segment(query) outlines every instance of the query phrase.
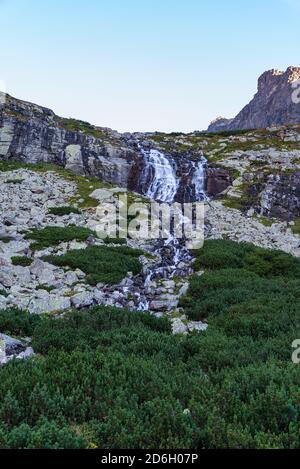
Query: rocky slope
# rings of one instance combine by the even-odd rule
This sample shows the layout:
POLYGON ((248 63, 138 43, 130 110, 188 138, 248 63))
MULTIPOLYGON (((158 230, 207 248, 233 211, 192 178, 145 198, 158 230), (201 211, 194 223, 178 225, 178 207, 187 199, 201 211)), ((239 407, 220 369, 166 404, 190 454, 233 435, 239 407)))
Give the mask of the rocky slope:
POLYGON ((297 222, 300 216, 299 206, 300 184, 300 126, 273 128, 265 131, 247 132, 243 136, 235 135, 224 138, 219 145, 207 153, 209 160, 230 171, 233 175, 232 186, 227 188, 219 198, 223 198, 226 205, 233 208, 238 208, 246 214, 262 216, 293 223, 297 222))
MULTIPOLYGON (((72 307, 81 308, 97 304, 148 310, 157 315, 168 315, 172 321, 174 332, 186 333, 190 330, 201 330, 208 325, 188 322, 178 306, 180 297, 187 292, 189 275, 193 272, 193 258, 185 248, 175 243, 127 241, 130 247, 141 249, 154 257, 141 256, 142 272, 135 276, 129 271, 121 283, 110 285, 103 283, 91 285, 86 282, 86 274, 80 269, 64 269, 43 260, 45 255, 63 255, 71 251, 87 249, 91 245, 102 246, 104 241, 91 237, 80 242, 72 240, 39 250, 33 251, 26 235, 30 229, 41 229, 51 226, 62 227, 75 226, 94 230, 99 221, 96 208, 100 200, 115 201, 118 194, 129 188, 155 199, 166 201, 202 200, 204 191, 209 198, 206 202, 206 238, 229 238, 234 240, 251 242, 259 246, 278 249, 300 257, 299 219, 300 215, 300 126, 287 126, 263 130, 216 135, 208 133, 174 134, 151 133, 122 135, 108 129, 96 128, 85 122, 61 119, 51 111, 29 103, 24 103, 7 96, 1 108, 0 149, 0 204, 0 308, 18 307, 36 313, 65 311, 72 307), (53 215, 51 208, 72 205, 82 210, 61 216, 53 215), (28 265, 15 265, 12 259, 18 255, 28 258, 28 265)), ((135 192, 127 194, 132 202, 144 200, 135 192)))
MULTIPOLYGON (((81 269, 63 268, 56 266, 45 260, 46 255, 60 256, 70 252, 86 250, 90 246, 106 247, 104 241, 92 235, 80 242, 75 239, 68 242, 60 242, 45 248, 32 249, 32 240, 26 236, 33 229, 41 231, 48 227, 82 227, 96 231, 99 220, 97 207, 87 207, 78 183, 81 179, 59 169, 48 171, 46 166, 42 171, 39 165, 35 171, 34 166, 30 169, 6 170, 0 173, 0 266, 0 309, 18 308, 35 314, 50 313, 56 314, 74 308, 80 309, 97 305, 124 307, 133 310, 148 310, 157 316, 168 315, 172 321, 174 333, 185 333, 189 331, 206 329, 207 325, 187 320, 178 308, 179 298, 186 293, 188 286, 187 278, 192 272, 192 257, 184 251, 173 260, 173 246, 165 246, 161 241, 135 240, 127 240, 128 247, 141 249, 145 253, 139 257, 143 270, 137 275, 128 272, 120 283, 107 284, 99 282, 95 286, 88 283, 86 274, 81 269), (85 207, 76 213, 56 215, 51 212, 52 208, 63 207, 69 204, 85 207)), ((120 188, 109 187, 98 189, 94 180, 88 178, 86 199, 90 200, 89 196, 97 198, 96 206, 100 199, 116 201, 120 188)), ((139 194, 128 194, 132 201, 141 202, 139 194)), ((113 246, 124 245, 116 241, 111 246, 111 256, 115 255, 113 246)))
POLYGON ((300 81, 298 87, 297 84, 300 78, 300 67, 290 67, 284 72, 277 70, 271 70, 262 74, 258 81, 258 90, 252 101, 233 119, 219 118, 212 122, 208 129, 209 132, 215 132, 242 129, 260 129, 272 126, 293 124, 300 123, 300 106, 298 97, 299 95, 300 81))
MULTIPOLYGON (((188 321, 184 313, 178 306, 180 298, 188 291, 189 277, 193 272, 193 257, 182 247, 178 246, 174 252, 174 246, 154 241, 126 241, 130 247, 142 249, 146 254, 139 257, 143 267, 141 274, 133 275, 129 271, 121 282, 113 285, 102 283, 92 286, 86 280, 86 275, 81 269, 62 268, 44 260, 45 255, 63 255, 71 251, 86 250, 90 245, 103 247, 103 240, 92 237, 80 242, 76 241, 61 242, 43 249, 34 250, 31 246, 32 241, 25 236, 33 229, 42 230, 47 227, 66 227, 71 226, 84 227, 94 230, 99 222, 96 207, 83 208, 79 212, 61 216, 51 214, 51 209, 71 203, 77 206, 86 204, 78 190, 78 181, 75 176, 66 178, 59 169, 51 171, 31 168, 0 172, 0 185, 1 189, 0 204, 0 310, 16 307, 36 314, 47 313, 58 314, 73 308, 84 308, 96 305, 102 305, 147 310, 158 316, 166 316, 170 318, 174 333, 187 333, 195 330, 199 331, 207 329, 207 323, 188 321), (13 263, 15 258, 28 260, 25 265, 13 263)), ((283 222, 278 221, 266 227, 259 218, 225 206, 223 201, 211 201, 206 204, 206 226, 205 231, 207 239, 228 238, 239 241, 247 241, 263 247, 279 249, 300 257, 300 237, 296 234, 283 222)), ((28 344, 23 342, 9 342, 9 338, 4 338, 11 346, 2 360, 3 364, 12 357, 29 358, 33 352, 28 344)), ((118 188, 96 189, 91 179, 88 183, 90 195, 107 198, 109 191, 112 198, 116 196, 118 188)), ((132 193, 131 197, 139 201, 139 196, 132 193)))

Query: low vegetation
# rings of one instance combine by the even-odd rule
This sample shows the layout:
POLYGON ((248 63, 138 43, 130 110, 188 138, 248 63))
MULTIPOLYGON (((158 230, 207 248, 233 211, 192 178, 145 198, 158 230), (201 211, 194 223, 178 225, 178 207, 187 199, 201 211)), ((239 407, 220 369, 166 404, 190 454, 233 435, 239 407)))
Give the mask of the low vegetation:
POLYGON ((63 242, 69 242, 74 240, 81 241, 85 241, 91 236, 97 237, 96 233, 88 228, 73 225, 62 227, 52 226, 48 226, 42 229, 33 229, 25 235, 25 239, 36 241, 30 245, 31 249, 36 250, 41 250, 51 246, 55 246, 63 242))
POLYGON ((292 226, 291 227, 292 230, 294 234, 296 234, 300 235, 300 220, 299 218, 294 221, 294 225, 292 226))
POLYGON ((41 317, 37 315, 33 315, 15 308, 5 310, 0 310, 0 332, 13 336, 27 337, 32 335, 34 331, 36 326, 40 321, 41 317))
POLYGON ((80 214, 81 212, 78 208, 70 206, 62 206, 60 207, 53 207, 49 209, 49 213, 56 216, 61 216, 73 214, 80 214))
POLYGON ((58 118, 57 121, 59 125, 68 131, 73 132, 82 132, 87 135, 103 141, 105 143, 110 142, 120 146, 120 140, 114 136, 112 132, 108 129, 97 127, 87 122, 70 118, 58 118))
MULTIPOLYGON (((190 318, 208 320, 210 326, 206 332, 185 337, 171 335, 169 322, 143 313, 100 307, 87 311, 67 313, 63 318, 34 316, 18 310, 0 312, 0 329, 12 335, 33 336, 32 346, 39 355, 28 361, 14 361, 0 369, 0 448, 169 448, 194 449, 211 448, 282 449, 299 447, 300 406, 299 401, 300 374, 298 366, 292 363, 292 342, 299 337, 300 283, 299 260, 280 252, 263 250, 248 244, 237 244, 230 241, 209 241, 197 255, 196 268, 207 270, 203 276, 193 278, 184 305, 190 318)), ((120 247, 112 258, 124 255, 124 248, 120 247)))
POLYGON ((15 256, 11 258, 12 264, 16 266, 22 266, 24 267, 29 266, 31 265, 33 261, 31 258, 24 256, 15 256))
POLYGON ((7 244, 12 241, 12 238, 8 236, 0 236, 0 242, 2 242, 6 244, 7 244))
POLYGON ((171 335, 168 321, 145 314, 100 307, 88 311, 70 312, 62 318, 33 316, 20 311, 0 312, 0 329, 12 334, 31 335, 33 339, 32 345, 39 356, 28 361, 15 361, 0 369, 0 448, 161 448, 201 449, 206 448, 298 448, 300 444, 299 428, 300 420, 299 394, 300 376, 298 367, 291 362, 292 342, 299 334, 298 314, 300 297, 298 262, 277 252, 270 257, 269 252, 229 242, 210 242, 198 257, 197 266, 208 268, 210 255, 215 252, 210 271, 201 278, 194 279, 187 300, 187 311, 202 311, 201 317, 210 320, 207 332, 184 337, 171 335), (219 305, 207 307, 209 297, 219 299, 219 305), (231 296, 240 299, 233 304, 230 300, 231 296), (252 267, 254 257, 259 267, 252 267))
POLYGON ((132 272, 135 276, 141 271, 141 265, 137 257, 143 254, 143 251, 128 248, 127 246, 117 247, 95 246, 90 246, 82 250, 72 250, 61 256, 45 256, 44 260, 57 266, 62 267, 69 267, 73 269, 80 268, 87 276, 86 281, 92 285, 100 283, 114 284, 118 283, 126 276, 127 272, 132 272))
POLYGON ((149 138, 162 150, 168 153, 188 154, 193 153, 196 155, 203 152, 210 163, 217 163, 223 160, 231 153, 238 151, 245 151, 254 150, 259 151, 266 148, 272 148, 284 151, 284 150, 291 151, 298 149, 298 142, 293 142, 285 141, 279 129, 273 131, 263 129, 259 130, 226 131, 213 133, 203 132, 195 132, 187 134, 173 133, 168 134, 162 133, 154 133, 149 138))

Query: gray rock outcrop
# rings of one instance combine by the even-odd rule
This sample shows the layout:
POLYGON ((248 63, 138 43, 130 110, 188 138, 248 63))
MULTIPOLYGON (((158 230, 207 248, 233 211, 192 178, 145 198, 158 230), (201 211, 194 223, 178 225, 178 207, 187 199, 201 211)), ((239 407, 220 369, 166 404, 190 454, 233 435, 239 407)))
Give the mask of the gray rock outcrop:
POLYGON ((232 130, 255 129, 266 128, 272 126, 293 124, 300 123, 300 101, 299 97, 300 93, 300 81, 300 67, 289 67, 285 72, 277 70, 270 70, 262 74, 258 81, 258 90, 251 102, 246 106, 242 110, 234 119, 219 118, 212 122, 207 130, 210 132, 215 132, 232 130))
POLYGON ((95 127, 87 123, 70 119, 63 119, 55 115, 53 111, 43 107, 16 99, 2 93, 2 98, 0 102, 0 159, 14 159, 28 163, 55 163, 82 175, 92 175, 104 181, 120 185, 135 191, 139 173, 143 170, 144 159, 135 147, 128 144, 126 139, 116 132, 109 129, 95 127))

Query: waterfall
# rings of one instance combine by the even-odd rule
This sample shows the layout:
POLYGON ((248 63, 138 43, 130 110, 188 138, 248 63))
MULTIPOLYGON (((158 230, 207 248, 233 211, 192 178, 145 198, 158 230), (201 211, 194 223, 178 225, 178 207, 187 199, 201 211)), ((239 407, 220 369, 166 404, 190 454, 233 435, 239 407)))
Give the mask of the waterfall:
MULTIPOLYGON (((191 201, 198 202, 206 199, 205 190, 205 181, 207 160, 202 156, 198 162, 190 161, 185 162, 185 166, 188 165, 188 178, 185 179, 180 170, 180 162, 171 162, 166 155, 155 149, 145 150, 140 143, 139 148, 145 159, 145 169, 141 181, 144 195, 153 200, 160 202, 171 204, 174 202, 176 195, 180 195, 180 186, 184 184, 188 185, 191 196, 191 201), (177 168, 181 174, 181 177, 176 176, 177 168)), ((178 275, 190 275, 192 270, 191 267, 192 255, 185 245, 184 240, 177 239, 170 231, 168 239, 157 241, 155 252, 160 255, 161 261, 160 263, 152 267, 145 273, 144 280, 144 291, 141 296, 139 301, 138 310, 143 311, 148 311, 150 306, 148 287, 152 280, 159 279, 172 278, 178 275)))
POLYGON ((179 186, 179 181, 176 175, 176 169, 171 164, 167 157, 164 154, 157 150, 152 149, 148 152, 142 150, 147 162, 144 178, 148 181, 150 180, 150 185, 145 195, 151 199, 161 202, 169 203, 173 202, 179 186))
POLYGON ((200 161, 197 164, 193 163, 195 169, 194 174, 192 180, 192 184, 194 185, 195 191, 195 201, 203 201, 205 198, 205 169, 207 162, 207 161, 203 156, 200 161))

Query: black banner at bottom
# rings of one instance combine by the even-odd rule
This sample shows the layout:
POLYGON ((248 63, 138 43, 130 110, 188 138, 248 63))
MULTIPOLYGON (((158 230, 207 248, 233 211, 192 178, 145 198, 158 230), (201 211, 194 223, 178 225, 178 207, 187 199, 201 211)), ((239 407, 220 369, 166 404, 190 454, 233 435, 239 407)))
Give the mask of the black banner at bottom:
POLYGON ((19 450, 0 450, 0 458, 4 457, 9 458, 10 464, 14 462, 24 464, 29 463, 34 465, 35 462, 48 464, 62 463, 67 466, 76 467, 99 468, 112 467, 118 465, 125 468, 133 468, 162 465, 166 466, 185 466, 190 465, 197 467, 216 462, 226 464, 227 462, 241 464, 256 462, 256 458, 261 464, 265 458, 269 465, 273 456, 278 465, 281 459, 286 463, 288 455, 288 451, 267 451, 261 450, 257 451, 235 450, 211 450, 198 452, 189 450, 85 450, 19 450))

